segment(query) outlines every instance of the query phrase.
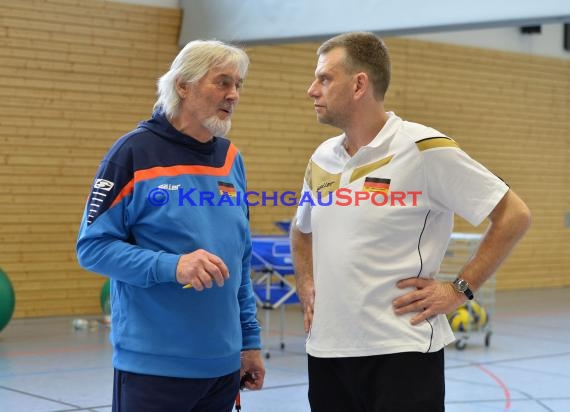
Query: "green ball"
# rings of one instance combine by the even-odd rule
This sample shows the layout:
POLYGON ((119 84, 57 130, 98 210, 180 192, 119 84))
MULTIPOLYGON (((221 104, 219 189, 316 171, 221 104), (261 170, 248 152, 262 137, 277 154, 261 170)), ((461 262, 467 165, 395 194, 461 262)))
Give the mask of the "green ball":
POLYGON ((10 281, 5 272, 0 268, 0 332, 9 322, 13 314, 15 305, 15 295, 14 290, 10 281))
POLYGON ((101 290, 100 297, 100 302, 101 308, 103 312, 105 315, 109 315, 111 313, 110 294, 110 279, 107 279, 103 285, 101 290))

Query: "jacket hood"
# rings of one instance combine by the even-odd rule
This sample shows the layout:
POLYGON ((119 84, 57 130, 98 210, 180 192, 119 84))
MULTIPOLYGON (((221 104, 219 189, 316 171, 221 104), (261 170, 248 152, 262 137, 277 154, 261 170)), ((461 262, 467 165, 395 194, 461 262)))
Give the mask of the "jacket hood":
POLYGON ((163 111, 159 109, 154 111, 151 118, 145 121, 139 123, 139 127, 149 130, 163 138, 174 142, 178 144, 186 146, 203 153, 212 153, 217 143, 220 138, 215 136, 209 142, 203 143, 197 140, 193 137, 185 134, 177 130, 167 119, 163 111))

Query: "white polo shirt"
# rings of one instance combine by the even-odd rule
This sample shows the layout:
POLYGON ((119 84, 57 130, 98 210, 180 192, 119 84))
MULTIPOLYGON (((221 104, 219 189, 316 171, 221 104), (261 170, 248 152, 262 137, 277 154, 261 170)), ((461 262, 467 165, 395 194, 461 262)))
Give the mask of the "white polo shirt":
POLYGON ((313 269, 316 293, 313 323, 307 341, 307 353, 317 357, 347 357, 386 354, 411 351, 434 352, 453 341, 454 337, 445 315, 433 317, 416 326, 409 324, 413 314, 398 316, 393 312, 392 301, 409 290, 398 289, 395 285, 398 280, 410 277, 434 278, 438 271, 452 232, 454 212, 474 225, 480 224, 508 191, 507 185, 460 149, 454 141, 436 130, 422 125, 405 121, 390 112, 388 121, 372 142, 350 157, 344 148, 345 134, 335 137, 322 143, 312 156, 307 169, 303 190, 312 192, 315 205, 305 201, 298 208, 296 217, 299 230, 313 235, 313 269), (335 193, 331 199, 328 192, 335 193))

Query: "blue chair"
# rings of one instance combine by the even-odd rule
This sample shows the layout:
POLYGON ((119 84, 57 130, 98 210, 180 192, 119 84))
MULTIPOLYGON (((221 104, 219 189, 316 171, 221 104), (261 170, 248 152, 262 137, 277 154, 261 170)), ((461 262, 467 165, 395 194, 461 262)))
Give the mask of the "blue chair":
MULTIPOLYGON (((264 346, 269 341, 270 311, 280 308, 280 348, 284 349, 285 345, 284 341, 285 305, 299 303, 295 285, 286 278, 294 274, 294 270, 291 255, 290 239, 286 235, 268 236, 254 236, 252 238, 252 258, 251 262, 253 287, 257 304, 265 310, 264 335, 264 346)), ((271 357, 269 352, 266 348, 265 353, 266 358, 271 357)))

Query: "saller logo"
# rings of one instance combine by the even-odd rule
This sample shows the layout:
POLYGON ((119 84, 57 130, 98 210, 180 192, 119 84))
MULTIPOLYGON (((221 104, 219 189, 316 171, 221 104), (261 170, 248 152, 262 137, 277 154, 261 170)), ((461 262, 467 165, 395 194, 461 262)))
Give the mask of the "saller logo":
POLYGON ((93 187, 96 189, 100 189, 102 190, 109 191, 113 188, 114 184, 113 182, 103 179, 96 179, 95 183, 93 187))
POLYGON ((316 190, 318 192, 325 188, 332 186, 334 183, 334 181, 326 181, 320 184, 319 184, 316 190))

